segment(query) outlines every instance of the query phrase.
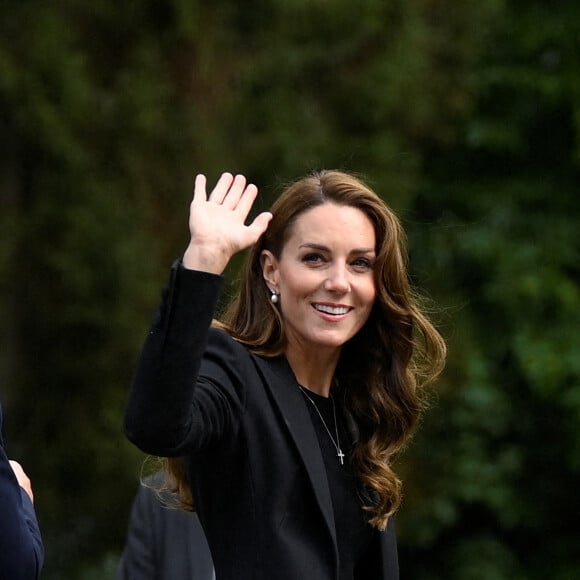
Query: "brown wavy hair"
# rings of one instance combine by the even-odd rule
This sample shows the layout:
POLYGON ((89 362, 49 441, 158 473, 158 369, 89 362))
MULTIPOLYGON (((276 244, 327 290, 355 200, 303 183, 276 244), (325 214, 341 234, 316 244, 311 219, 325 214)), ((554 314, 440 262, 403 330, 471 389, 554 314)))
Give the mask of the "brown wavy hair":
MULTIPOLYGON (((279 259, 298 217, 310 209, 327 203, 358 208, 368 217, 374 227, 376 239, 376 256, 374 271, 377 294, 370 316, 361 330, 343 346, 336 371, 333 390, 358 425, 359 437, 353 452, 353 468, 359 484, 371 492, 364 508, 368 511, 370 524, 382 530, 401 503, 403 485, 392 468, 393 457, 411 438, 425 405, 424 387, 436 378, 444 366, 446 347, 443 339, 420 307, 421 301, 410 286, 405 233, 396 215, 376 193, 355 176, 337 170, 324 170, 301 179, 288 186, 271 208, 273 216, 267 230, 249 252, 242 271, 239 291, 217 324, 255 353, 264 356, 274 356, 284 353, 286 345, 284 322, 279 310, 270 300, 270 293, 263 278, 261 263, 262 250, 268 250, 279 259)), ((191 494, 185 493, 183 465, 179 459, 169 459, 167 468, 183 498, 191 505, 191 494)))

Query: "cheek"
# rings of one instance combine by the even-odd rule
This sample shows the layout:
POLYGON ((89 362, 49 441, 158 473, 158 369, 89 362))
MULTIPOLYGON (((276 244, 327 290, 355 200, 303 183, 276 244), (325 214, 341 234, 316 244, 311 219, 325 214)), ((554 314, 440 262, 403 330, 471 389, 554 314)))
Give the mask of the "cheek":
POLYGON ((361 289, 361 295, 363 299, 368 305, 369 308, 371 308, 377 296, 376 287, 374 280, 370 280, 366 286, 361 289))
POLYGON ((368 320, 373 310, 373 307, 375 303, 376 297, 376 293, 373 291, 369 291, 366 297, 365 303, 364 314, 362 318, 364 319, 363 324, 368 320))
POLYGON ((373 309, 374 301, 374 300, 370 299, 365 308, 365 312, 364 317, 365 321, 369 318, 373 309))
POLYGON ((311 276, 307 270, 302 272, 284 272, 280 280, 280 284, 281 288, 285 289, 286 294, 296 299, 307 296, 311 293, 318 287, 319 283, 315 276, 311 276))

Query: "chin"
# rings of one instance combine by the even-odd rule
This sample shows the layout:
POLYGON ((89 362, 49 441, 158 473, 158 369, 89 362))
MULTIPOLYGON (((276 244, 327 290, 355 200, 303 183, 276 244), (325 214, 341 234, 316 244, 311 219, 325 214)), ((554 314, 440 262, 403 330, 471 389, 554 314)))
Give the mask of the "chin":
POLYGON ((340 348, 353 337, 349 335, 350 336, 332 337, 321 337, 315 338, 312 342, 318 347, 323 348, 336 349, 340 348))

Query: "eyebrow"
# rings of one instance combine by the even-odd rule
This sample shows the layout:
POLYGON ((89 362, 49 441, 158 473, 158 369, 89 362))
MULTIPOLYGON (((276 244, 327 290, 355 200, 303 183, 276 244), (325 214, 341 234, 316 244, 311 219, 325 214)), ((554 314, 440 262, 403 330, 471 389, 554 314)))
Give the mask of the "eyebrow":
MULTIPOLYGON (((299 249, 308 248, 322 251, 331 252, 331 249, 327 246, 321 244, 313 243, 304 243, 299 246, 299 249)), ((374 254, 376 249, 372 248, 355 248, 348 253, 351 254, 374 254)))

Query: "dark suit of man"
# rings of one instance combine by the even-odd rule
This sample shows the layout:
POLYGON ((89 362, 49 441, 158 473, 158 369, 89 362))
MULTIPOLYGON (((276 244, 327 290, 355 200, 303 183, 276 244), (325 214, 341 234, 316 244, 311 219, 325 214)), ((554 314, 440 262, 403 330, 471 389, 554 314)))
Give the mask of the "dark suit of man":
MULTIPOLYGON (((145 452, 163 456, 188 455, 189 474, 198 512, 210 546, 218 580, 338 580, 339 554, 332 501, 325 467, 315 429, 293 373, 285 357, 266 358, 253 355, 223 331, 212 328, 208 333, 222 277, 174 266, 171 282, 144 348, 127 408, 125 427, 127 436, 145 452)), ((398 580, 398 567, 395 535, 392 520, 384 533, 376 532, 363 569, 354 576, 358 580, 398 580)))
POLYGON ((139 488, 132 507, 126 543, 119 569, 118 580, 211 580, 215 579, 211 557, 204 534, 196 514, 168 507, 155 491, 160 479, 158 475, 145 480, 145 485, 139 488))
POLYGON ((0 405, 0 580, 34 580, 38 578, 42 567, 44 552, 40 531, 32 502, 27 493, 20 487, 6 454, 2 434, 2 409, 0 405))

